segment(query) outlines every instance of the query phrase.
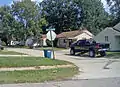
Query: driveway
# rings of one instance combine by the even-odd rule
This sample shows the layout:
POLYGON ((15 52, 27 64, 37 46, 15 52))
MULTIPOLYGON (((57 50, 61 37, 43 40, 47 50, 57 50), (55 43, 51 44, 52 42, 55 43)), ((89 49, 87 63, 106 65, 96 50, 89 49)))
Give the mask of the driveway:
MULTIPOLYGON (((72 78, 73 79, 95 79, 110 78, 120 77, 120 60, 103 58, 91 58, 87 57, 73 56, 67 55, 69 54, 69 50, 63 50, 61 51, 56 51, 55 53, 56 59, 58 59, 72 62, 73 63, 77 66, 79 67, 80 73, 72 78), (108 62, 108 69, 104 69, 104 67, 108 62)), ((29 54, 31 56, 43 56, 43 51, 31 49, 13 48, 8 48, 8 50, 19 52, 29 54)))

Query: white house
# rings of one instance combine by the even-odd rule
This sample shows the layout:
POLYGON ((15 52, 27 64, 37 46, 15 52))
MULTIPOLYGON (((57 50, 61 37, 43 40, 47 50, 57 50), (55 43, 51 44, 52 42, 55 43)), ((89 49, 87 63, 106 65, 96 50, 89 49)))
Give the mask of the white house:
POLYGON ((82 30, 78 30, 66 32, 63 32, 57 35, 58 43, 57 41, 57 46, 60 47, 68 48, 71 44, 73 42, 77 40, 85 39, 89 39, 93 38, 94 35, 86 29, 82 30))
POLYGON ((108 27, 106 28, 98 34, 98 35, 94 37, 94 40, 96 40, 96 42, 101 43, 109 43, 110 45, 110 51, 120 51, 120 23, 119 23, 113 27, 108 27))

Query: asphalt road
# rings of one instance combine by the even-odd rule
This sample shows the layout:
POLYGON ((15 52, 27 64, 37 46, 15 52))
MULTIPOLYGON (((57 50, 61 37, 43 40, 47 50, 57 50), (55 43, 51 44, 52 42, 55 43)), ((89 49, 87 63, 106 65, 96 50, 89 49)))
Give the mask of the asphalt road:
POLYGON ((0 85, 0 87, 120 87, 120 78, 109 78, 105 79, 98 79, 84 80, 69 80, 65 81, 53 82, 37 83, 33 83, 32 85, 32 83, 18 84, 6 84, 0 85))

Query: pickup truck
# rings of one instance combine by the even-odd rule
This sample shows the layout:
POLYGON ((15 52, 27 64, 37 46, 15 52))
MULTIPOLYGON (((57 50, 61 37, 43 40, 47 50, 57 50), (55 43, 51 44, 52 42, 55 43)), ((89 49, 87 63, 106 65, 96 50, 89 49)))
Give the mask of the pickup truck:
POLYGON ((105 56, 106 54, 106 52, 109 48, 109 44, 101 43, 96 43, 96 41, 92 40, 94 41, 86 40, 79 40, 71 44, 70 49, 70 53, 71 55, 75 55, 75 53, 80 52, 82 53, 80 54, 83 54, 89 52, 89 56, 91 57, 95 57, 96 54, 100 54, 100 56, 105 56))

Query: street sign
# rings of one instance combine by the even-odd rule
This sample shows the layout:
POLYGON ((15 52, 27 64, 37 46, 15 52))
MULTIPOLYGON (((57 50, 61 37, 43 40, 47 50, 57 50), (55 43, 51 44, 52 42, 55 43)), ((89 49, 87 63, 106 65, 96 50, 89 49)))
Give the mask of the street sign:
POLYGON ((48 31, 47 35, 46 35, 48 40, 50 40, 52 44, 53 57, 53 59, 55 59, 54 48, 53 40, 56 38, 56 33, 52 30, 55 30, 55 28, 51 28, 51 27, 48 29, 45 30, 48 31))
POLYGON ((56 37, 56 33, 53 31, 48 31, 47 35, 47 39, 51 41, 53 41, 56 37))
POLYGON ((52 31, 56 29, 54 28, 48 28, 50 29, 46 29, 46 31, 50 31, 51 30, 52 31))

